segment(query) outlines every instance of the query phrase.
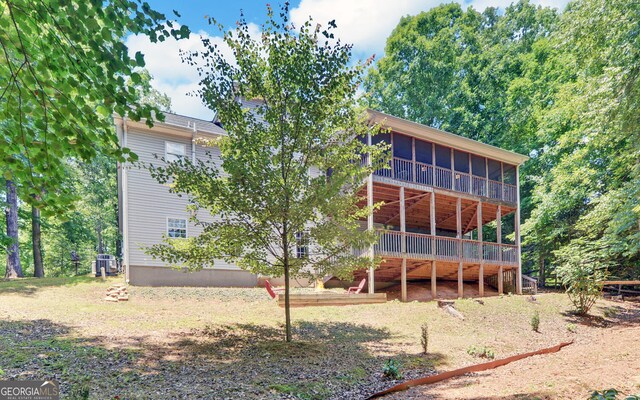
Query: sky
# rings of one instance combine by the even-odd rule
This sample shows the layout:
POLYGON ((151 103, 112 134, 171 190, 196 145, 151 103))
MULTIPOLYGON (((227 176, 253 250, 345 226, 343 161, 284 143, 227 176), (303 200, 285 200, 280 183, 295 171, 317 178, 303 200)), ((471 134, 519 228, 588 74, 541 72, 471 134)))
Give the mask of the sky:
MULTIPOLYGON (((132 56, 138 50, 145 55, 146 67, 154 78, 152 85, 172 99, 172 112, 208 120, 213 118, 213 111, 207 109, 196 96, 190 94, 197 90, 200 79, 195 68, 181 62, 180 51, 202 50, 201 38, 206 38, 220 45, 221 50, 231 59, 230 53, 223 44, 220 31, 207 23, 206 16, 214 18, 227 29, 233 29, 242 12, 253 34, 258 35, 262 23, 266 20, 266 5, 269 0, 184 0, 180 2, 173 0, 146 0, 156 10, 162 12, 179 23, 188 25, 193 33, 189 39, 180 41, 168 40, 162 43, 152 43, 144 36, 130 36, 125 40, 132 56), (180 17, 174 17, 173 10, 180 12, 180 17)), ((322 24, 335 19, 338 26, 335 33, 341 40, 354 45, 354 58, 365 59, 374 54, 378 60, 383 54, 386 39, 403 16, 416 14, 430 9, 448 0, 290 0, 290 18, 298 26, 311 16, 317 22, 322 24)), ((480 11, 489 6, 504 8, 513 0, 458 0, 465 8, 470 6, 480 11)), ((569 0, 530 0, 535 4, 563 9, 569 0)), ((279 5, 278 0, 269 2, 274 8, 279 5)))

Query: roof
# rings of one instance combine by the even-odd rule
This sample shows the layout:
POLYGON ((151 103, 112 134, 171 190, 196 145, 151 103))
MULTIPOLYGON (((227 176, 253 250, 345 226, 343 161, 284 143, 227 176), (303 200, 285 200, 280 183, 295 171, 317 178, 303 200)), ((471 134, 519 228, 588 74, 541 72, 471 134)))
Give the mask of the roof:
MULTIPOLYGON (((519 165, 525 162, 530 157, 490 145, 455 134, 417 123, 378 111, 369 109, 368 113, 375 122, 381 122, 384 126, 401 133, 423 139, 442 145, 451 147, 512 164, 519 165)), ((176 127, 192 131, 221 135, 225 135, 226 131, 214 122, 168 112, 164 112, 165 122, 154 121, 154 125, 160 125, 168 127, 176 127)), ((260 104, 260 100, 247 100, 243 99, 243 103, 250 109, 254 109, 260 104)))
POLYGON ((368 112, 373 120, 380 123, 384 126, 400 133, 427 140, 437 144, 451 147, 511 164, 520 165, 530 158, 518 153, 506 150, 458 135, 414 122, 378 111, 369 109, 368 112))

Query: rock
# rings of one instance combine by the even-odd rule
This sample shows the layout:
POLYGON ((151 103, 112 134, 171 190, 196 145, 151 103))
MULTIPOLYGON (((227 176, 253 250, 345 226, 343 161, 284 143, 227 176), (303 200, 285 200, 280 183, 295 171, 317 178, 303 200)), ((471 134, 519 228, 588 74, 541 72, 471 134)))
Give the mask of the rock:
POLYGON ((104 298, 105 301, 116 302, 118 302, 118 299, 113 297, 108 296, 104 298))

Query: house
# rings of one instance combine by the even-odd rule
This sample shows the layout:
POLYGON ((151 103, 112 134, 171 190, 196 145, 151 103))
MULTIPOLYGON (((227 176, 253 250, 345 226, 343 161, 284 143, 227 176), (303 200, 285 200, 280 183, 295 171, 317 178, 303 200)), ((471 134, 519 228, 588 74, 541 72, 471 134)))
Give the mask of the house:
MULTIPOLYGON (((518 168, 528 157, 376 111, 370 111, 371 120, 382 122, 390 132, 367 138, 371 142, 384 141, 391 145, 393 157, 388 168, 378 170, 367 179, 362 188, 363 206, 384 201, 384 205, 362 223, 365 228, 379 230, 379 243, 366 250, 369 255, 381 255, 384 260, 379 267, 356 272, 356 279, 368 278, 368 292, 392 282, 400 281, 404 300, 408 280, 430 279, 432 294, 436 295, 438 280, 457 280, 459 296, 463 295, 463 282, 477 282, 482 296, 485 282, 494 286, 501 292, 506 289, 520 293, 522 289, 519 229, 520 221, 518 168), (496 226, 488 234, 482 229, 491 223, 496 226), (506 242, 507 233, 513 233, 514 241, 506 242)), ((187 212, 188 198, 169 193, 169 189, 155 181, 146 169, 129 166, 119 169, 120 226, 123 234, 123 262, 129 283, 140 285, 209 286, 256 286, 258 277, 220 259, 213 267, 187 274, 168 267, 161 260, 155 260, 144 252, 144 247, 161 242, 163 234, 172 237, 187 237, 198 234, 201 228, 191 223, 187 212)), ((157 122, 152 129, 141 123, 117 117, 115 122, 122 146, 130 148, 143 163, 160 163, 154 154, 167 158, 190 157, 195 160, 210 153, 214 159, 220 161, 218 148, 204 148, 196 142, 199 137, 211 138, 226 134, 216 123, 167 113, 165 123, 157 122)))

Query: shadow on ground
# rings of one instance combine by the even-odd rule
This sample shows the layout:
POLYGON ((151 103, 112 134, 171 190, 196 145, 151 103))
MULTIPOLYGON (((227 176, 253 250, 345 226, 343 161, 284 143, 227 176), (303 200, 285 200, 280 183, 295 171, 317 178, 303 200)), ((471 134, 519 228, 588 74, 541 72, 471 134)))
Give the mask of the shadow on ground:
POLYGON ((96 282, 96 278, 91 275, 82 275, 84 276, 68 277, 38 278, 21 278, 9 280, 4 279, 0 281, 0 294, 16 294, 28 296, 34 295, 38 290, 53 287, 66 287, 86 283, 96 282))
MULTIPOLYGON (((108 336, 79 337, 72 328, 46 320, 25 321, 0 321, 0 361, 0 379, 53 379, 60 382, 64 398, 83 398, 83 392, 89 391, 90 398, 231 398, 292 398, 315 399, 340 398, 359 399, 397 383, 383 378, 381 370, 386 358, 372 353, 368 344, 380 345, 392 337, 388 330, 347 323, 326 323, 302 322, 293 326, 294 343, 284 343, 284 328, 249 324, 211 326, 162 338, 146 337, 125 338, 108 336)), ((409 354, 396 355, 417 377, 433 373, 433 366, 442 360, 444 356, 436 354, 425 357, 409 354)))

